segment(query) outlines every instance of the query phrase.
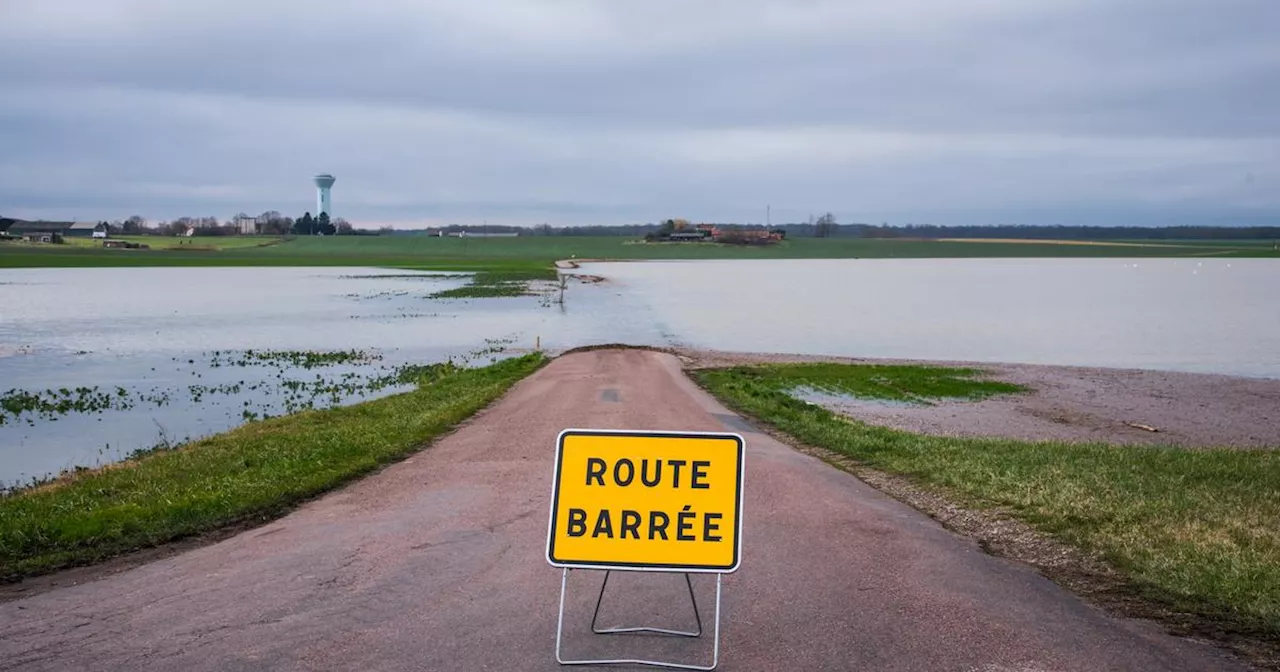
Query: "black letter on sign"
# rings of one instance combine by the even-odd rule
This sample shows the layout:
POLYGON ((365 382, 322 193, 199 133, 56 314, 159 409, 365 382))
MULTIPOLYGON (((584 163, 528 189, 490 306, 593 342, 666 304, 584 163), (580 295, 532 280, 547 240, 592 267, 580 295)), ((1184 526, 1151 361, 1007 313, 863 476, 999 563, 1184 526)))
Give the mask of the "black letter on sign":
POLYGON ((620 486, 628 486, 634 477, 634 466, 630 459, 620 459, 615 465, 614 474, 615 483, 620 486), (627 473, 625 481, 621 475, 623 465, 625 465, 627 473))
POLYGON ((718 513, 706 513, 704 519, 704 541, 713 542, 723 541, 721 535, 712 535, 712 532, 717 532, 719 529, 719 523, 713 524, 712 519, 718 520, 722 518, 722 514, 718 513))
POLYGON ((608 509, 602 509, 591 537, 595 538, 603 535, 607 538, 612 538, 613 536, 610 513, 608 509))
POLYGON ((669 464, 673 467, 673 488, 678 488, 679 486, 680 468, 686 464, 686 460, 668 460, 669 464))
POLYGON ((583 509, 572 508, 569 510, 568 529, 567 533, 569 537, 580 537, 584 535, 586 531, 585 529, 586 513, 583 509))
POLYGON ((655 540, 655 534, 659 534, 664 541, 668 540, 666 529, 670 521, 668 516, 664 512, 656 511, 650 511, 650 518, 649 532, 648 536, 649 540, 655 540))
POLYGON ((591 457, 587 461, 587 465, 586 486, 592 485, 592 480, 595 479, 598 485, 604 485, 603 477, 607 467, 606 463, 603 459, 591 457))
POLYGON ((619 539, 625 539, 629 530, 634 539, 640 539, 638 528, 642 519, 638 512, 631 510, 623 510, 621 513, 621 519, 619 535, 619 539))
POLYGON ((651 460, 642 460, 642 466, 641 475, 643 484, 648 487, 655 487, 660 481, 662 460, 653 460, 655 468, 651 481, 648 475, 648 467, 651 460))
POLYGON ((706 468, 710 466, 710 461, 694 461, 692 464, 692 479, 691 488, 698 489, 709 489, 709 484, 705 483, 700 483, 700 479, 705 479, 707 475, 706 468))
POLYGON ((686 531, 691 531, 696 514, 690 511, 691 505, 686 505, 682 511, 677 514, 677 541, 694 541, 697 539, 691 534, 686 534, 686 531))

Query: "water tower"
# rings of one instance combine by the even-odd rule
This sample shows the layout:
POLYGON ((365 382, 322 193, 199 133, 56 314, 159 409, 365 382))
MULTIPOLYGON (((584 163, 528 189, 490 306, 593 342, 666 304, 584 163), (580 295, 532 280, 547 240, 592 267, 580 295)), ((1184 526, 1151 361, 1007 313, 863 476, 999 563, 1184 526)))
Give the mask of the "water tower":
POLYGON ((337 179, 333 176, 328 174, 319 174, 314 177, 313 180, 317 188, 317 217, 322 213, 329 213, 331 206, 331 188, 337 179))

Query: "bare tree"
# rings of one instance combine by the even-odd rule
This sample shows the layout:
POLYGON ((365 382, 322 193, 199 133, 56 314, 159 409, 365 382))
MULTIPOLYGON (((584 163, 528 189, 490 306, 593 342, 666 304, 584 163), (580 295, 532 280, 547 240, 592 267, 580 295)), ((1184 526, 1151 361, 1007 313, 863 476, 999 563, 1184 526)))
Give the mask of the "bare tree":
POLYGON ((814 224, 814 228, 815 236, 824 238, 827 237, 832 237, 836 235, 839 226, 833 213, 827 212, 816 220, 814 224))
POLYGON ((286 235, 290 233, 294 223, 292 219, 283 215, 278 211, 273 210, 264 212, 258 216, 257 220, 259 231, 264 234, 271 235, 286 235))

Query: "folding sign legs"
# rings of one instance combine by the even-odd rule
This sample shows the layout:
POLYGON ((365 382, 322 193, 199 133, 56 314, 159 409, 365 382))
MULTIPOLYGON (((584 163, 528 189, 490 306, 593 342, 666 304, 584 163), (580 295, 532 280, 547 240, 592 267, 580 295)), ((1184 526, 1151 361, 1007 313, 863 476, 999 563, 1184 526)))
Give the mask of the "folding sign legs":
POLYGON ((696 638, 702 634, 702 624, 695 595, 691 583, 690 575, 686 572, 684 576, 693 608, 697 629, 692 632, 649 627, 631 627, 602 629, 597 627, 597 621, 606 587, 611 574, 611 570, 606 570, 605 574, 596 603, 592 621, 592 633, 599 634, 638 633, 645 632, 696 638))
MULTIPOLYGON (((707 671, 716 669, 718 663, 721 592, 721 574, 716 574, 716 590, 714 628, 713 657, 710 665, 704 666, 669 662, 629 659, 565 660, 561 653, 564 613, 564 603, 569 569, 565 568, 562 572, 561 592, 557 625, 556 654, 557 661, 562 665, 600 665, 623 664, 643 665, 668 668, 707 671)), ((701 619, 689 574, 684 574, 694 612, 697 628, 694 632, 648 627, 598 628, 597 623, 601 605, 611 572, 606 571, 595 606, 591 625, 593 634, 652 633, 695 638, 701 636, 703 630, 701 619)))

